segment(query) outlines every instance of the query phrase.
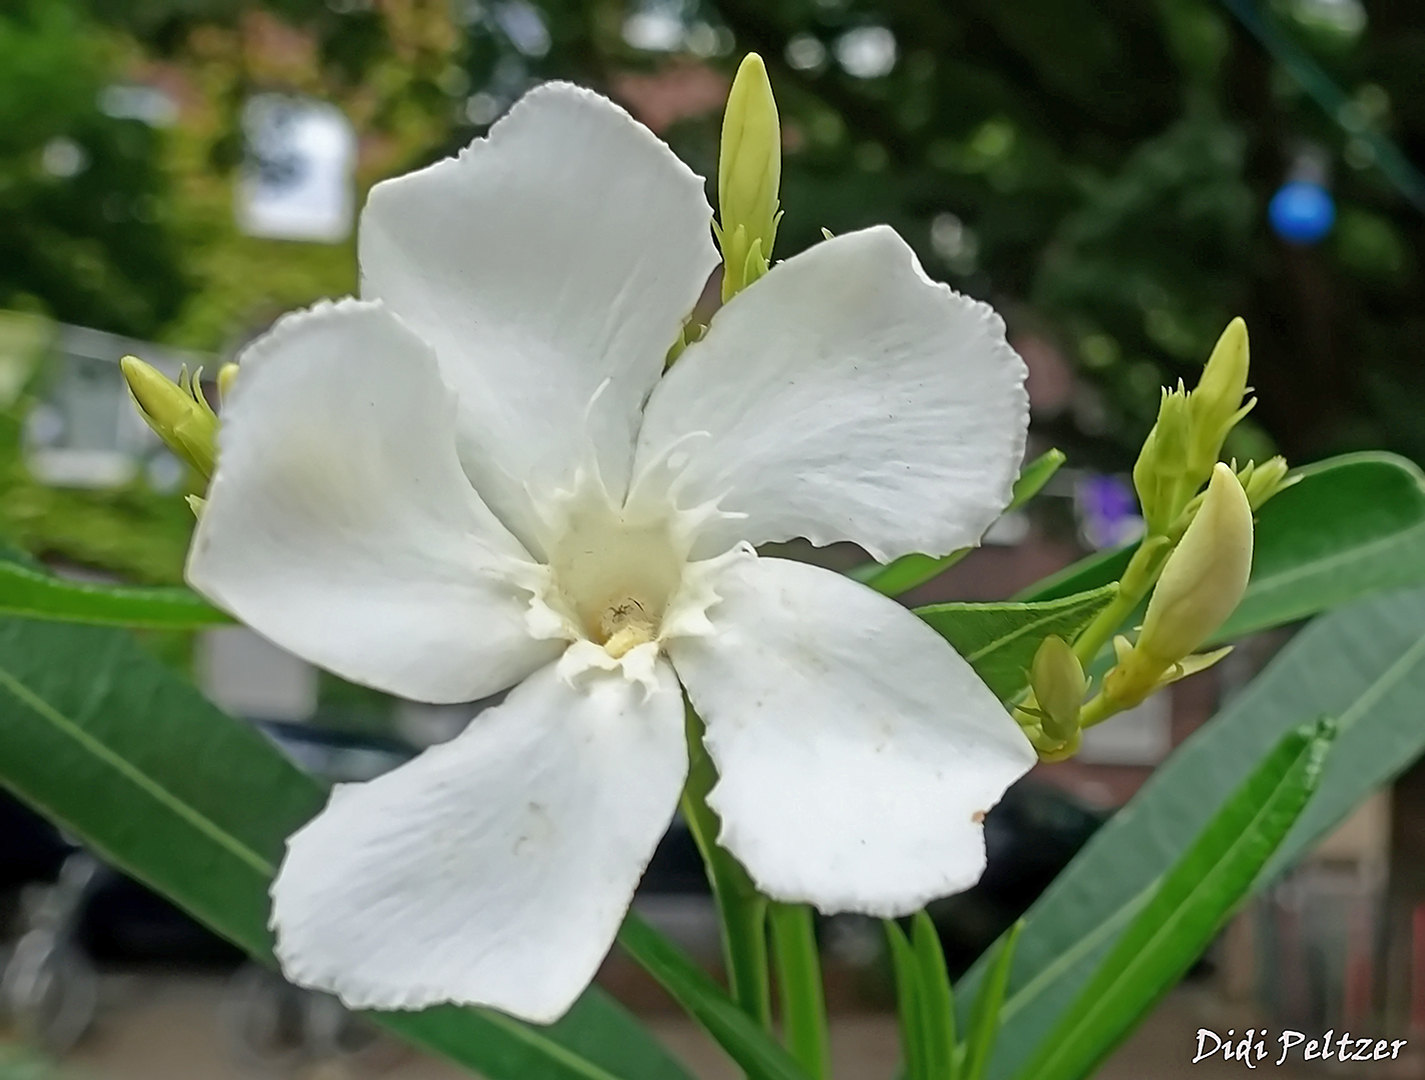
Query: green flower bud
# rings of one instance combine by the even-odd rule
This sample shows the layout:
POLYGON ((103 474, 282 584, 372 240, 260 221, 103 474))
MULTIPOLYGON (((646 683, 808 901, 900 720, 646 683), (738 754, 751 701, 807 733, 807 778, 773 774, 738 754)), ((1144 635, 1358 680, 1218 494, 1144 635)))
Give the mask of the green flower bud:
POLYGON ((121 369, 136 405, 145 421, 173 452, 188 463, 205 478, 211 475, 215 462, 217 418, 203 396, 197 380, 200 372, 190 378, 185 367, 177 385, 150 365, 131 355, 121 359, 121 369))
POLYGON ((1167 666, 1188 656, 1222 625, 1240 602, 1250 575, 1253 546, 1252 509, 1238 479, 1226 464, 1217 464, 1201 507, 1166 563, 1150 601, 1134 652, 1167 666))
POLYGON ((1042 641, 1031 664, 1030 683, 1040 714, 1041 727, 1045 735, 1059 742, 1066 742, 1079 730, 1079 714, 1087 687, 1087 682, 1081 665, 1070 646, 1060 637, 1051 634, 1042 641))
POLYGON ((1145 441, 1133 471, 1133 477, 1149 535, 1160 535, 1166 532, 1198 485, 1185 482, 1188 474, 1190 442, 1192 433, 1189 409, 1189 398, 1180 385, 1177 390, 1163 389, 1158 418, 1145 441))
POLYGON ((1103 695, 1115 711, 1132 707, 1157 690, 1216 662, 1230 650, 1224 648, 1202 656, 1190 655, 1224 623, 1240 601, 1249 579, 1253 546, 1252 510, 1239 480, 1228 464, 1215 465, 1209 486, 1175 550, 1169 556, 1150 600, 1136 645, 1121 636, 1113 640, 1117 663, 1104 679, 1103 695))
POLYGON ((730 91, 722 129, 718 181, 720 226, 716 231, 724 254, 724 275, 722 291, 724 302, 766 272, 780 216, 778 199, 781 167, 781 127, 774 98, 763 60, 751 52, 742 61, 730 91))
POLYGON ((1237 474, 1246 495, 1254 514, 1266 502, 1277 494, 1299 481, 1299 476, 1287 478, 1288 466, 1283 456, 1276 456, 1259 465, 1251 462, 1237 474))
POLYGON ((1245 322, 1240 317, 1233 319, 1219 339, 1189 400, 1192 428, 1192 442, 1189 461, 1191 472, 1204 478, 1217 462, 1226 436, 1255 403, 1241 404, 1246 393, 1249 367, 1249 341, 1245 322))

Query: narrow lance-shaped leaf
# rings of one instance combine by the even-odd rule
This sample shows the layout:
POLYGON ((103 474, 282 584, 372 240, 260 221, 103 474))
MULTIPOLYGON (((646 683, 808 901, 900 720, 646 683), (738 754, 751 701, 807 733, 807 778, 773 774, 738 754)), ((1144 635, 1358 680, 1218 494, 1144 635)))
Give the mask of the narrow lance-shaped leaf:
POLYGON ((942 949, 934 923, 925 911, 921 910, 913 916, 911 940, 918 968, 922 1010, 926 1023, 926 1055, 929 1074, 935 1080, 956 1080, 958 1070, 953 993, 942 949))
POLYGON ((1145 908, 1131 924, 1019 1075, 1020 1080, 1080 1080, 1089 1074, 1186 972, 1247 893, 1266 863, 1300 815, 1319 782, 1335 730, 1333 723, 1324 722, 1289 733, 1219 810, 1192 845, 1154 891, 1145 908))
POLYGON ((903 1080, 931 1080, 929 1046, 930 1040, 927 1030, 927 1012, 922 985, 922 974, 913 948, 900 926, 892 920, 884 920, 884 925, 890 949, 896 994, 900 1037, 905 1068, 903 1080))
POLYGON ((189 589, 182 587, 139 587, 110 585, 70 580, 14 562, 0 561, 0 614, 60 621, 126 626, 138 628, 180 630, 232 623, 231 617, 215 608, 189 589))
POLYGON ((815 934, 814 912, 809 905, 773 903, 768 906, 768 926, 777 977, 780 1017, 783 1039, 791 1054, 811 1080, 829 1080, 831 1073, 830 1052, 822 972, 815 934))
POLYGON ((1012 963, 1023 924, 1022 920, 1015 923, 1005 934, 986 977, 981 983, 973 1004, 964 1049, 962 1080, 982 1080, 994 1049, 1000 1028, 1001 1014, 1012 963))

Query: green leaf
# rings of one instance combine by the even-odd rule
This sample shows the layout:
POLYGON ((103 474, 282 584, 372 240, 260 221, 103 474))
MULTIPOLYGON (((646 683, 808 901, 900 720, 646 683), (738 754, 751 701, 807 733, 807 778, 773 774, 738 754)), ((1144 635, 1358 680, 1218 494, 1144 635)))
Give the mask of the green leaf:
MULTIPOLYGON (((897 596, 932 579, 959 561, 973 549, 963 548, 944 556, 938 557, 922 554, 908 554, 884 565, 872 562, 853 568, 847 575, 889 596, 897 596)), ((1012 499, 1005 512, 1017 509, 1039 492, 1065 461, 1065 454, 1054 448, 1023 468, 1014 485, 1012 499)))
MULTIPOLYGON (((148 656, 127 632, 107 628, 5 618, 0 621, 0 783, 84 842, 104 859, 165 895, 210 927, 260 959, 270 961, 267 890, 287 836, 324 806, 325 788, 293 765, 265 736, 215 709, 196 689, 148 656)), ((631 1016, 595 988, 557 1026, 536 1028, 490 1011, 444 1007, 417 1013, 371 1014, 375 1020, 417 1045, 495 1080, 688 1080, 687 1074, 631 1016)))
POLYGON ((1019 1072, 1020 1080, 1082 1080, 1107 1056, 1186 972, 1249 890, 1265 864, 1297 820, 1318 784, 1336 728, 1325 721, 1289 732, 1216 813, 1193 844, 1164 877, 1145 906, 1050 1033, 1043 1040, 1031 1063, 1019 1072))
MULTIPOLYGON (((1003 1016, 1004 1028, 989 1075, 997 1079, 1012 1074, 1087 980, 1100 957, 1148 900, 1157 879, 1176 863, 1219 806, 1282 737, 1309 716, 1337 716, 1339 734, 1317 793, 1261 877, 1264 884, 1336 825, 1363 800, 1425 752, 1425 725, 1420 722, 1420 702, 1425 699, 1425 589, 1367 599, 1315 620, 1299 633, 1254 682, 1223 712, 1191 736, 1152 776, 1131 802, 1103 826, 1027 914, 1003 1016)), ((958 994, 985 974, 983 958, 958 994)))
POLYGON ((0 615, 22 616, 49 620, 127 626, 138 628, 180 630, 230 623, 232 619, 187 588, 117 586, 69 580, 10 561, 0 561, 0 615))
POLYGON ((1051 449, 1024 467, 1013 485, 1011 502, 1008 509, 1017 509, 1038 494, 1066 461, 1066 455, 1058 449, 1051 449))
POLYGON ((921 981, 921 970, 915 952, 901 927, 889 918, 883 922, 889 943, 895 984, 903 1059, 905 1063, 904 1080, 932 1080, 930 1072, 929 1037, 927 1031, 927 1013, 921 981))
POLYGON ((925 1019, 926 1058, 930 1076, 937 1080, 955 1080, 957 1073, 955 1018, 952 989, 937 931, 929 915, 923 909, 913 916, 911 940, 918 970, 922 1012, 925 1019))
MULTIPOLYGON (((1252 578, 1241 605, 1212 641, 1221 642, 1327 611, 1373 593, 1425 583, 1425 475, 1409 460, 1385 453, 1359 453, 1330 459, 1296 471, 1301 480, 1269 501, 1258 513, 1252 578)), ((1025 591, 1018 599, 1037 601, 1069 595, 1119 579, 1135 548, 1094 555, 1025 591)))
POLYGON ((1117 590, 1114 583, 1084 593, 1042 602, 964 603, 933 604, 913 610, 952 644, 1003 702, 1011 699, 1028 686, 1028 670, 1042 639, 1054 634, 1071 641, 1112 599, 1117 590))
POLYGON ((617 942, 728 1052, 751 1080, 807 1080, 806 1075, 788 1053, 778 1044, 695 964, 633 914, 629 914, 620 930, 617 942))
POLYGON ((1024 924, 1022 920, 1016 922, 1005 934, 986 976, 981 982, 972 1007, 970 1023, 965 1045, 963 1080, 982 1080, 998 1037, 1004 998, 1016 949, 1024 924))
POLYGON ((807 904, 769 903, 767 924, 775 960, 781 1027, 784 1041, 790 1053, 811 1080, 830 1080, 831 1068, 823 978, 815 934, 814 913, 807 904))

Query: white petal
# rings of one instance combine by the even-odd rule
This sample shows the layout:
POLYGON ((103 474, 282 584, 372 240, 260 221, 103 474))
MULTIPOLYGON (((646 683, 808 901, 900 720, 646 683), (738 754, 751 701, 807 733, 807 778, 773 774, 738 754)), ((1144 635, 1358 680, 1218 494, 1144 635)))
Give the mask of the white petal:
POLYGON ((605 98, 567 84, 549 83, 530 92, 482 138, 456 157, 374 188, 361 220, 360 249, 364 296, 382 298, 436 348, 445 376, 461 397, 464 465, 491 506, 529 544, 537 538, 523 486, 557 487, 594 447, 608 488, 622 498, 642 403, 662 371, 665 356, 718 260, 710 236, 711 213, 701 180, 647 129, 605 98), (586 422, 586 410, 604 380, 610 380, 586 422))
POLYGON ((679 438, 701 430, 711 438, 688 443, 684 493, 689 504, 723 496, 721 510, 747 513, 747 521, 722 521, 707 534, 697 553, 707 557, 743 538, 756 544, 802 536, 818 545, 851 539, 882 560, 910 552, 941 554, 975 543, 1007 504, 1023 452, 1028 419, 1024 364, 1006 342, 1003 321, 989 308, 928 279, 906 242, 886 226, 826 240, 780 265, 716 314, 704 340, 688 348, 655 390, 640 436, 635 472, 657 460, 679 438))
POLYGON ((824 569, 777 559, 729 560, 715 584, 723 599, 710 613, 716 634, 676 639, 667 646, 679 677, 706 726, 706 744, 721 777, 708 798, 724 824, 719 842, 741 860, 759 887, 777 900, 811 903, 825 913, 852 911, 882 916, 901 915, 976 883, 985 865, 982 816, 1037 759, 1025 736, 966 662, 919 619, 887 597, 824 569))
POLYGON ((662 661, 654 694, 616 675, 601 674, 570 686, 548 666, 515 689, 503 704, 478 716, 462 735, 366 784, 337 786, 326 810, 293 836, 272 892, 276 951, 285 974, 298 984, 334 992, 350 1007, 416 1009, 443 1002, 491 1006, 532 1021, 549 1023, 562 1015, 589 983, 611 945, 642 872, 671 819, 686 773, 682 699, 667 661, 662 661))
POLYGON ((482 504, 460 467, 456 451, 454 394, 442 383, 430 348, 377 303, 348 300, 288 316, 247 350, 221 425, 219 462, 189 555, 187 577, 194 588, 282 647, 345 678, 407 697, 434 702, 471 701, 511 685, 558 654, 558 643, 533 640, 524 624, 530 594, 510 581, 509 568, 534 569, 522 547, 482 504))

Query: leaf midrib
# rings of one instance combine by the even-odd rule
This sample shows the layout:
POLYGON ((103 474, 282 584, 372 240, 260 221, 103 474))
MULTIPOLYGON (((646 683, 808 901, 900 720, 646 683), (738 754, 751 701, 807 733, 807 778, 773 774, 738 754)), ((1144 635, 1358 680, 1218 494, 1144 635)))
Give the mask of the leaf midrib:
POLYGON ((1035 608, 1039 603, 1043 605, 1056 604, 1060 606, 1045 610, 1032 621, 1023 624, 1003 636, 995 638, 964 658, 971 663, 1044 626, 1068 617, 1080 615, 1082 610, 1094 606, 1101 598, 1106 605, 1112 597, 1093 595, 1105 592, 1106 586, 1099 586, 1080 593, 1050 601, 1030 602, 1017 601, 986 605, 941 604, 915 609, 915 613, 924 619, 929 615, 988 607, 999 607, 1006 611, 1035 608))
POLYGON ((1043 993, 1044 985, 1057 980, 1062 972, 1072 967, 1119 931, 1123 925, 1143 909, 1161 882, 1164 875, 1158 875, 1088 934, 1076 940, 1075 945, 1061 953, 1022 988, 1007 998, 1001 1010, 1002 1024, 1043 993))
POLYGON ((991 652, 1004 647, 1009 643, 1047 624, 1056 622, 1067 613, 1076 613, 1079 607, 1092 606, 1086 602, 1080 605, 1067 605, 1063 608, 1044 615, 1032 622, 1027 623, 1006 635, 989 643, 964 659, 970 662, 980 659, 991 652))
POLYGON ((170 810, 258 873, 270 878, 275 872, 275 866, 206 816, 196 811, 186 802, 97 739, 27 686, 7 668, 0 667, 0 684, 24 704, 73 740, 94 757, 135 785, 161 805, 170 810))

